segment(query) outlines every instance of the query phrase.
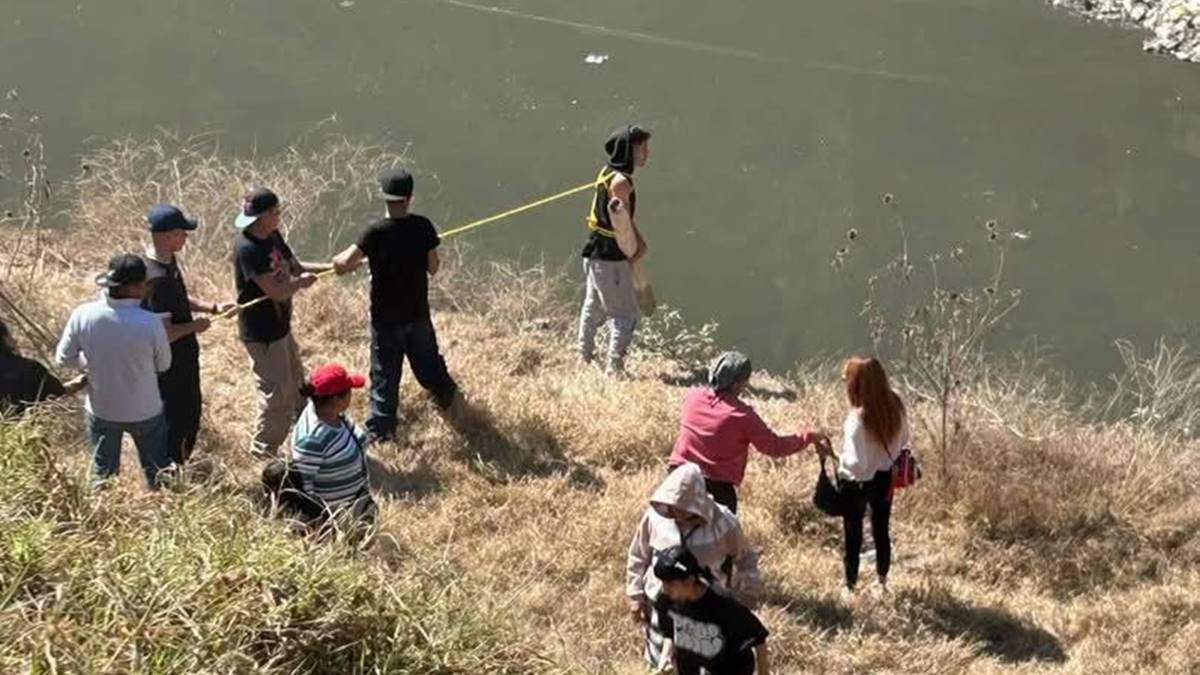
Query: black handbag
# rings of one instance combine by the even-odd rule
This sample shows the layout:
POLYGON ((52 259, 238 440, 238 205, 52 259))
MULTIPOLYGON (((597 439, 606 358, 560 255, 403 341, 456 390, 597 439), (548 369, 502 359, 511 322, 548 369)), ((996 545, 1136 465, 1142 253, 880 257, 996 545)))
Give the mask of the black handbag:
POLYGON ((816 508, 827 515, 840 518, 845 512, 844 499, 836 473, 832 479, 827 475, 825 458, 821 457, 820 469, 813 495, 813 503, 816 508))

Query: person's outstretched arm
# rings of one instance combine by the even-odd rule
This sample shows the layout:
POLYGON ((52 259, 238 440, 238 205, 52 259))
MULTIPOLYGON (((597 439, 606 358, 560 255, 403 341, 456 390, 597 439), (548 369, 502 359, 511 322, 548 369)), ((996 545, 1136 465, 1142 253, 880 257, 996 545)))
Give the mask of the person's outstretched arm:
POLYGON ((367 257, 357 244, 352 244, 332 259, 332 267, 338 275, 346 274, 358 268, 367 257))
POLYGON ((213 315, 224 314, 236 306, 236 302, 220 302, 197 299, 189 297, 188 301, 190 309, 196 313, 203 313, 213 315))
MULTIPOLYGON (((168 342, 173 342, 185 336, 204 332, 210 327, 210 319, 201 317, 189 322, 175 323, 167 316, 170 312, 169 289, 167 279, 157 278, 149 281, 147 291, 141 302, 141 306, 148 311, 158 314, 163 317, 164 325, 168 342)), ((195 312, 201 305, 188 299, 189 307, 195 312)), ((210 303, 204 311, 217 309, 215 304, 210 303)))
POLYGON ((774 457, 782 457, 797 453, 818 439, 821 435, 811 429, 805 429, 799 434, 780 435, 775 433, 753 409, 749 409, 744 422, 744 429, 746 436, 752 445, 761 453, 774 457))

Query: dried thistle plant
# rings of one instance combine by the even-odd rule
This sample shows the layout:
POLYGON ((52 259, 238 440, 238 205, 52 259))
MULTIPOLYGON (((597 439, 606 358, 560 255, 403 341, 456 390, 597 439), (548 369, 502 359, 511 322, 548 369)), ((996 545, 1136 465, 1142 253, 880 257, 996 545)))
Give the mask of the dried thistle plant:
MULTIPOLYGON (((910 397, 931 405, 932 413, 916 414, 930 432, 937 454, 939 473, 949 483, 954 483, 948 455, 965 431, 961 401, 964 393, 985 373, 986 338, 1020 304, 1021 290, 1005 284, 1005 264, 1009 248, 1015 240, 1028 238, 1027 233, 1006 231, 994 219, 985 222, 983 241, 925 254, 920 260, 913 252, 905 223, 894 196, 889 193, 882 198, 885 220, 895 232, 897 252, 882 264, 866 272, 867 297, 861 309, 875 352, 890 359, 896 379, 910 397)), ((850 243, 835 254, 834 269, 843 269, 851 258, 854 246, 864 244, 867 237, 854 228, 846 234, 850 243)), ((874 228, 880 239, 887 239, 887 228, 874 228)))

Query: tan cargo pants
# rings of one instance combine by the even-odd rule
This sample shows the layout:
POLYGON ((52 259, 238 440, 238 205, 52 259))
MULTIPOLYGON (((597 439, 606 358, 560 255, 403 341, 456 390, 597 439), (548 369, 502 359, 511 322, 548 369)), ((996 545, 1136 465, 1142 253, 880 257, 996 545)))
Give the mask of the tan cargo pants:
POLYGON ((297 344, 290 333, 286 336, 273 342, 255 342, 245 343, 252 365, 259 394, 259 411, 252 438, 252 452, 264 455, 276 455, 280 445, 286 442, 291 426, 307 404, 307 399, 300 395, 299 390, 306 376, 300 358, 297 344))

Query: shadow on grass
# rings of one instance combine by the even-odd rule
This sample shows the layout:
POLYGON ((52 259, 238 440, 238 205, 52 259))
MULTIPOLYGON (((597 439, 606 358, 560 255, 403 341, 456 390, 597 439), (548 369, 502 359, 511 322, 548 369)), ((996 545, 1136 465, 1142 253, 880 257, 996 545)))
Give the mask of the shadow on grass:
POLYGON ((767 577, 763 603, 779 606, 797 621, 822 632, 837 633, 850 629, 854 624, 854 614, 851 608, 844 603, 823 595, 792 591, 782 586, 778 579, 767 577))
MULTIPOLYGON (((980 654, 995 658, 1006 664, 1016 664, 1028 662, 1063 663, 1067 661, 1067 654, 1059 638, 1043 628, 1000 607, 974 606, 957 599, 943 589, 927 590, 902 590, 884 602, 908 619, 900 621, 914 630, 925 629, 948 638, 968 643, 980 654)), ((855 627, 868 633, 884 633, 897 628, 897 617, 889 610, 880 613, 872 610, 872 600, 863 599, 867 604, 850 605, 830 597, 790 593, 781 589, 768 589, 766 602, 780 607, 799 622, 821 631, 833 634, 843 632, 855 627)))
POLYGON ((368 454, 367 459, 371 492, 379 497, 404 498, 420 499, 440 492, 443 488, 442 481, 435 471, 426 463, 422 462, 409 471, 398 471, 389 464, 368 454))
POLYGON ((491 413, 466 401, 460 401, 458 410, 445 416, 446 422, 465 440, 465 446, 456 454, 474 471, 495 482, 505 482, 526 477, 542 478, 557 475, 565 475, 573 487, 589 490, 598 490, 604 488, 604 481, 588 466, 567 457, 553 433, 540 420, 525 419, 510 433, 506 433, 498 427, 491 413))
POLYGON ((781 605, 784 610, 798 621, 821 631, 835 634, 850 629, 854 622, 853 611, 845 604, 831 598, 807 595, 793 596, 785 594, 778 594, 768 598, 768 603, 781 605))
POLYGON ((959 639, 971 644, 981 653, 1010 664, 1029 662, 1065 663, 1067 655, 1059 638, 1031 621, 998 607, 972 606, 943 591, 913 591, 898 592, 896 600, 900 607, 928 629, 952 639, 959 639))

